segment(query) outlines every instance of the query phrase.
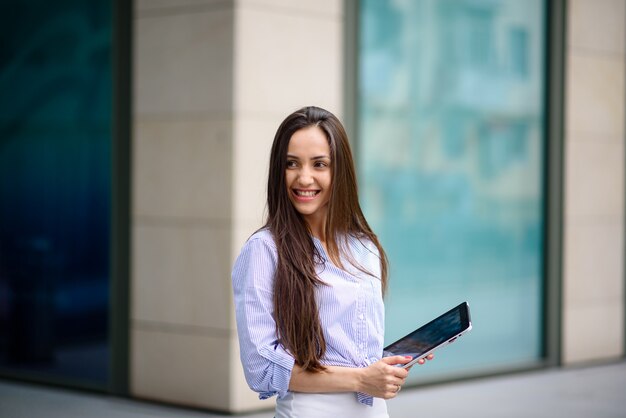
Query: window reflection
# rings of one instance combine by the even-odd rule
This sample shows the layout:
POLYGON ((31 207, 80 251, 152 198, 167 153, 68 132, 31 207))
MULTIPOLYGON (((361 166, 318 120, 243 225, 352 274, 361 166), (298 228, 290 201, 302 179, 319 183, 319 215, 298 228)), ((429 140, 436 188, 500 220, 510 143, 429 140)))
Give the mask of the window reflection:
POLYGON ((9 1, 0 17, 3 46, 0 50, 0 159, 0 372, 44 379, 106 384, 108 372, 109 255, 111 107, 111 4, 107 1, 76 2, 72 1, 48 2, 42 1, 9 1))
POLYGON ((541 324, 543 232, 543 99, 545 36, 544 1, 420 0, 401 2, 365 1, 361 3, 360 84, 358 158, 364 210, 389 254, 391 265, 391 286, 387 302, 387 342, 394 341, 434 315, 466 299, 472 307, 475 330, 464 341, 445 349, 444 359, 421 371, 420 375, 477 371, 535 362, 541 355, 541 324))

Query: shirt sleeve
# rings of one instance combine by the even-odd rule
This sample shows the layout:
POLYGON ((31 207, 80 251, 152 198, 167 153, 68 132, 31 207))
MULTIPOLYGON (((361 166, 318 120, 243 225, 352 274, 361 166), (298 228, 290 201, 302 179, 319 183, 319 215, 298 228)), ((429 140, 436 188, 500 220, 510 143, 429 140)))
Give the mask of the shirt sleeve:
POLYGON ((240 349, 240 355, 246 379, 250 388, 259 394, 259 399, 266 399, 274 395, 281 397, 287 393, 294 363, 294 358, 278 343, 273 312, 273 286, 277 260, 276 248, 270 243, 260 238, 253 237, 244 246, 234 265, 232 276, 237 327, 240 349))

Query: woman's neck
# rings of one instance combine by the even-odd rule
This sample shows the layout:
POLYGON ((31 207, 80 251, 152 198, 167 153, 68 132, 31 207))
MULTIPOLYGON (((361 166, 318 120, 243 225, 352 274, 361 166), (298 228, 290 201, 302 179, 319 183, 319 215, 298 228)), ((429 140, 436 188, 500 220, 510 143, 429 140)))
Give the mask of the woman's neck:
POLYGON ((325 233, 324 228, 318 228, 314 229, 310 227, 312 235, 324 244, 325 244, 326 240, 326 236, 325 233))
POLYGON ((305 219, 308 225, 310 231, 312 235, 318 239, 325 245, 326 239, 326 233, 325 228, 326 222, 326 218, 325 214, 321 215, 313 214, 305 217, 305 219))

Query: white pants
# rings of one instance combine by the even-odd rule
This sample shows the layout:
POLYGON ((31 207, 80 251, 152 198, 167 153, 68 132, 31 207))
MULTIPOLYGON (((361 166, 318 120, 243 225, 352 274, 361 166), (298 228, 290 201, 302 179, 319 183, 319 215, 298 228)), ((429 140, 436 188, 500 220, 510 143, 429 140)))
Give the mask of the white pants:
POLYGON ((379 398, 374 398, 374 402, 372 407, 359 403, 355 393, 311 393, 289 392, 284 397, 276 400, 276 409, 275 418, 340 418, 344 417, 348 418, 352 417, 359 418, 389 418, 387 411, 386 400, 379 398))

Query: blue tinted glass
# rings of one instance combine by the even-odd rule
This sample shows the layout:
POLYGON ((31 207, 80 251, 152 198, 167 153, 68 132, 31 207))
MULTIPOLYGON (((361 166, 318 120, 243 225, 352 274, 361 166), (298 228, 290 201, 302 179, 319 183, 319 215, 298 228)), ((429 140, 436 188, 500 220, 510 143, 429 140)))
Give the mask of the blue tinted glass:
POLYGON ((0 92, 0 251, 0 372, 99 384, 107 383, 108 365, 109 249, 111 185, 111 3, 104 0, 76 1, 31 1, 5 1, 0 16, 0 92))
POLYGON ((359 68, 359 133, 357 152, 362 202, 366 215, 381 239, 390 259, 390 288, 386 300, 386 343, 392 342, 464 300, 470 302, 474 330, 439 353, 437 360, 413 373, 411 379, 494 370, 535 362, 542 356, 543 153, 545 21, 543 0, 420 0, 387 2, 367 0, 361 2, 359 68))

